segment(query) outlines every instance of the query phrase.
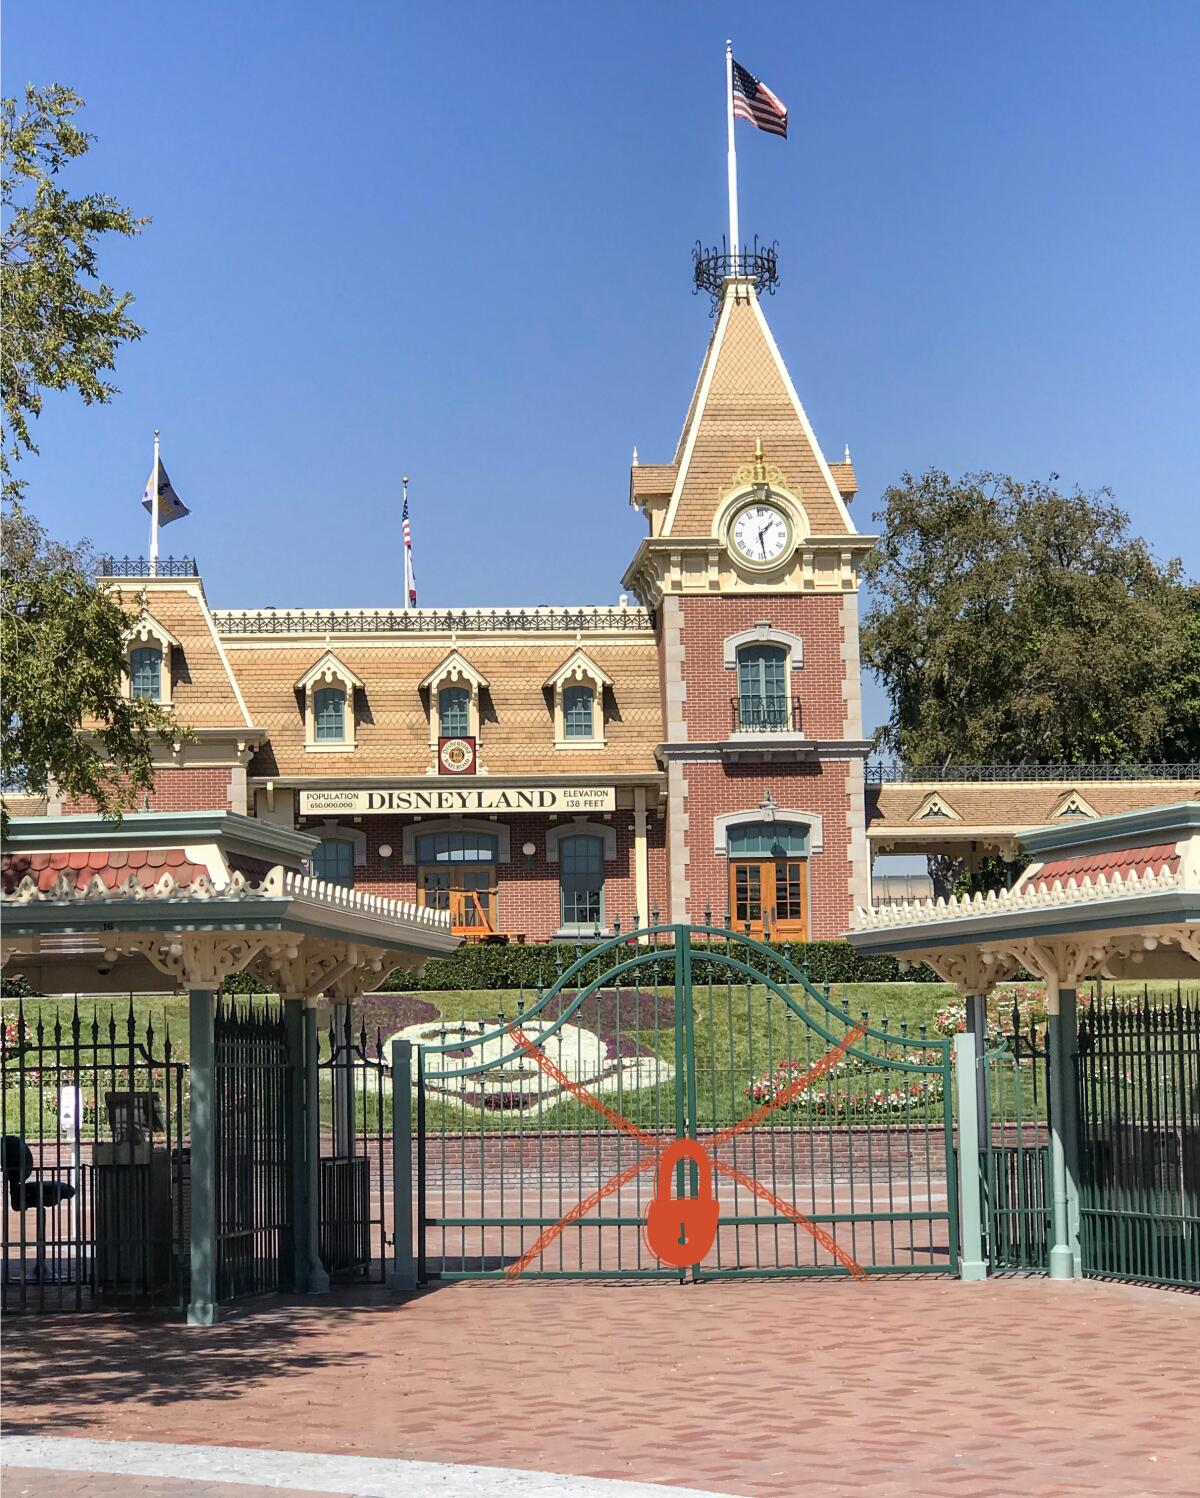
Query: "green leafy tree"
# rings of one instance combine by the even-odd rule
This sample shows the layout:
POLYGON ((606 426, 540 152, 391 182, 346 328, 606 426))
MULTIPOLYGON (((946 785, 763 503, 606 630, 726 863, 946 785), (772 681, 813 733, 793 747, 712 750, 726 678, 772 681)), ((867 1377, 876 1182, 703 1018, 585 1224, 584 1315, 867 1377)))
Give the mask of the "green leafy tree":
POLYGON ((1127 762, 1196 752, 1196 710, 1200 702, 1200 620, 1195 592, 1184 584, 1179 561, 1157 562, 1107 491, 1062 493, 1055 481, 1024 483, 1006 475, 969 474, 957 480, 933 469, 918 478, 908 474, 885 494, 880 545, 866 565, 872 598, 863 621, 863 662, 877 674, 890 699, 890 716, 877 736, 880 746, 913 764, 1127 762))
POLYGON ((93 138, 72 122, 83 101, 69 89, 56 84, 43 89, 27 86, 22 110, 14 98, 3 98, 0 129, 3 224, 0 242, 0 302, 4 332, 0 350, 0 382, 3 394, 4 429, 0 450, 5 497, 19 496, 23 486, 13 475, 12 465, 24 452, 36 452, 29 426, 42 409, 43 390, 76 390, 86 403, 108 402, 116 388, 106 377, 121 346, 140 337, 143 331, 127 314, 132 297, 99 280, 97 248, 103 235, 136 236, 148 220, 136 218, 112 197, 93 193, 73 198, 60 184, 59 175, 68 164, 86 153, 93 138))
POLYGON ((65 796, 93 798, 104 815, 117 816, 153 785, 153 745, 181 737, 168 712, 148 701, 126 699, 122 691, 129 604, 93 582, 94 570, 86 543, 72 549, 49 541, 41 524, 16 501, 9 501, 4 518, 4 547, 0 570, 0 646, 5 666, 3 702, 0 712, 4 790, 46 795, 52 781, 65 796))

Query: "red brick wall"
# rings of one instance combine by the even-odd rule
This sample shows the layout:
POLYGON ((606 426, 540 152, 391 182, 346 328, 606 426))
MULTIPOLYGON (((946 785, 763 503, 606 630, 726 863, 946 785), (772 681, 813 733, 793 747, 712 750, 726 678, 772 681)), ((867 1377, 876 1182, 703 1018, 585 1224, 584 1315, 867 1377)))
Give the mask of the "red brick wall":
MULTIPOLYGON (((553 827, 568 827, 568 822, 531 817, 501 819, 510 829, 510 862, 497 866, 499 930, 511 934, 523 934, 534 940, 547 940, 560 926, 559 865, 546 859, 546 835, 553 827), (526 841, 536 844, 537 854, 527 860, 521 850, 526 841)), ((411 901, 417 898, 417 868, 402 862, 403 830, 413 825, 410 817, 373 817, 356 824, 345 820, 342 826, 366 836, 367 864, 355 867, 355 886, 369 892, 411 901), (385 867, 378 853, 380 844, 389 844, 394 850, 385 867)), ((605 917, 608 928, 618 918, 624 929, 629 929, 634 913, 635 891, 633 811, 625 809, 614 812, 609 823, 616 833, 617 860, 605 863, 605 917)), ((663 870, 663 822, 652 816, 648 818, 649 860, 653 882, 655 862, 663 870)), ((439 824, 428 818, 418 824, 420 832, 433 832, 439 824)), ((315 818, 300 830, 316 832, 315 818)))
POLYGON ((802 731, 809 738, 837 739, 845 736, 843 636, 840 619, 842 594, 811 595, 715 596, 683 596, 681 600, 687 695, 684 711, 690 740, 701 741, 727 738, 732 728, 731 699, 737 695, 737 671, 723 666, 724 639, 765 621, 804 640, 803 667, 791 671, 791 693, 801 699, 802 731))
POLYGON ((804 765, 693 763, 688 766, 690 920, 700 921, 707 906, 719 920, 724 918, 728 905, 728 859, 714 855, 713 818, 719 814, 756 808, 768 786, 779 806, 816 813, 823 818, 824 847, 809 858, 811 940, 837 939, 850 925, 848 797, 846 791, 847 764, 843 761, 804 765))
MULTIPOLYGON (((160 769, 155 772, 155 788, 150 794, 150 811, 229 810, 231 772, 229 767, 160 769)), ((97 807, 91 797, 64 801, 63 814, 81 814, 96 813, 97 807)), ((134 809, 138 811, 145 809, 140 796, 134 809)))

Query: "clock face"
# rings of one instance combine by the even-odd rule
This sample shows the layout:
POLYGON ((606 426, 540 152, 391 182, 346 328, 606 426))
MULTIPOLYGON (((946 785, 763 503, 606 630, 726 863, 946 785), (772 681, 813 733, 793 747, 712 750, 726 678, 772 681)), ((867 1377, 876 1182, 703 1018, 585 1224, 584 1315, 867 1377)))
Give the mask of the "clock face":
POLYGON ((790 540, 790 526, 784 513, 775 505, 759 502, 738 511, 731 528, 731 538, 734 548, 749 562, 761 565, 775 560, 783 554, 790 540))

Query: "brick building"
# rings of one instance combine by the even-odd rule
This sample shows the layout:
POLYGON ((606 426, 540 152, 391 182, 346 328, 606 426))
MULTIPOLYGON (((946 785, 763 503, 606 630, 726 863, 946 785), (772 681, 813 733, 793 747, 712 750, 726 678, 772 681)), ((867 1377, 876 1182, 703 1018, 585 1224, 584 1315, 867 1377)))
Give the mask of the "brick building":
POLYGON ((168 702, 192 734, 164 755, 151 805, 157 809, 230 808, 321 836, 313 869, 330 880, 451 910, 454 927, 467 937, 583 935, 660 920, 725 919, 793 939, 835 938, 869 897, 857 617, 858 567, 873 538, 857 534, 847 506, 856 489, 851 463, 825 461, 767 324, 751 278, 725 277, 711 339, 672 462, 633 465, 629 496, 649 525, 623 581, 639 602, 611 607, 413 610, 210 610, 198 575, 144 577, 145 567, 114 565, 112 586, 145 602, 129 637, 129 691, 168 702))

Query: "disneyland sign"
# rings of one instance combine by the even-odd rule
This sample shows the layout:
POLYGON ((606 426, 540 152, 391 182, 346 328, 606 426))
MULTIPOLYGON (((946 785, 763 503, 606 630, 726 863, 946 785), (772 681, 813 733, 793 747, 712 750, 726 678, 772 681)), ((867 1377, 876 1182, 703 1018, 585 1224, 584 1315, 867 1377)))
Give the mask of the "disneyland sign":
POLYGON ((299 811, 304 816, 495 813, 569 814, 614 811, 617 802, 614 786, 554 788, 539 786, 485 787, 473 786, 465 788, 432 788, 363 790, 355 789, 301 790, 299 811))

